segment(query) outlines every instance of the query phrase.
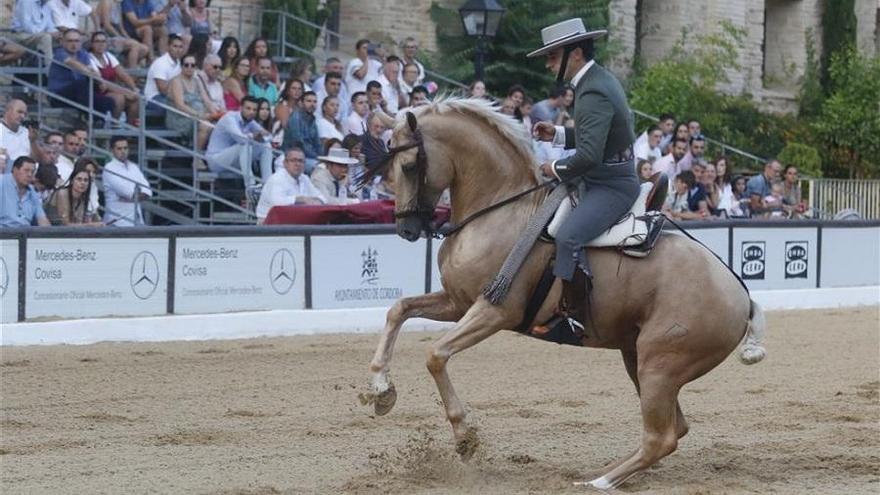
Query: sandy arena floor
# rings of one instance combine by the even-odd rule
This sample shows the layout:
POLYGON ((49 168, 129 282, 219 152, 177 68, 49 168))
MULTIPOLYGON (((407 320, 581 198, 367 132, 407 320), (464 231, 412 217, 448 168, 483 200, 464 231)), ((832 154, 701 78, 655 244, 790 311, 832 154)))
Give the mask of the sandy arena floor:
MULTIPOLYGON (((97 493, 273 494, 582 493, 589 490, 572 487, 572 481, 590 479, 600 465, 633 451, 641 435, 637 399, 617 352, 559 347, 504 332, 451 361, 451 376, 481 435, 481 451, 466 465, 454 456, 450 429, 442 413, 436 388, 424 367, 424 349, 437 333, 406 333, 400 339, 391 373, 400 394, 396 407, 387 417, 375 418, 357 401, 368 380, 367 368, 377 337, 344 335, 203 342, 3 348, 0 387, 0 489, 4 494, 97 493)), ((766 493, 789 494, 817 493, 876 494, 880 491, 880 341, 879 308, 769 313, 768 360, 749 368, 730 358, 713 372, 682 390, 681 403, 692 429, 672 456, 624 485, 619 493, 766 493)))

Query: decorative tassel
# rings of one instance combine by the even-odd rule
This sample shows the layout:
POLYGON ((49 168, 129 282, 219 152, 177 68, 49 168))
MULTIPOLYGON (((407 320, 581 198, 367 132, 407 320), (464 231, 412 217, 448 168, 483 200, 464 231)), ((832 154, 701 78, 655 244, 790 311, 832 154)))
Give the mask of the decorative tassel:
POLYGON ((492 283, 483 289, 483 294, 489 301, 493 305, 500 305, 506 297, 510 289, 512 283, 511 279, 503 275, 499 274, 492 283))

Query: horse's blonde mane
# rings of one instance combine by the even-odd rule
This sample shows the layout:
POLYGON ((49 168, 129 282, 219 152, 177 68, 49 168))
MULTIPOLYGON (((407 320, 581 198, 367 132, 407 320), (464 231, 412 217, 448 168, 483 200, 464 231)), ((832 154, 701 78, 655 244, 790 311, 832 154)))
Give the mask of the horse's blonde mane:
MULTIPOLYGON (((482 121, 499 132, 523 157, 530 165, 534 160, 531 139, 521 122, 507 115, 500 113, 497 106, 486 99, 466 98, 450 95, 444 95, 437 98, 430 104, 414 108, 411 112, 417 117, 430 114, 442 115, 457 112, 468 115, 482 121)), ((405 117, 399 113, 396 128, 406 124, 405 117)))

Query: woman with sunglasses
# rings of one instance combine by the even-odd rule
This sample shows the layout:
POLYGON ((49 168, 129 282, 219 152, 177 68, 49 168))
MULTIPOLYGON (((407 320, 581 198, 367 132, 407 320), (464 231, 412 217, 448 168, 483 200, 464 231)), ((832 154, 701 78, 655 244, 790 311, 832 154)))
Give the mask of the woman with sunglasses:
POLYGON ((246 82, 251 70, 251 61, 246 57, 240 57, 234 64, 235 69, 232 74, 223 81, 224 97, 227 111, 238 111, 241 105, 241 101, 247 93, 247 86, 246 82))
POLYGON ((179 112, 170 111, 166 113, 166 124, 169 129, 178 131, 187 138, 192 138, 193 130, 193 119, 198 120, 198 134, 196 138, 196 145, 198 150, 204 149, 211 129, 203 121, 209 120, 210 116, 216 112, 214 106, 202 85, 195 76, 196 70, 196 61, 194 55, 187 55, 182 58, 181 73, 170 81, 169 88, 169 96, 172 104, 179 112))
POLYGON ((139 126, 139 89, 134 80, 121 65, 116 57, 108 51, 109 36, 105 31, 97 31, 92 34, 89 53, 90 67, 101 75, 102 80, 113 84, 107 84, 99 83, 98 88, 101 94, 112 99, 114 103, 113 117, 118 119, 124 109, 126 113, 126 118, 128 123, 135 126, 139 126), (126 90, 116 85, 125 86, 131 90, 126 90))
POLYGON ((104 225, 94 212, 89 213, 89 194, 92 187, 92 177, 81 159, 75 167, 66 186, 55 190, 46 203, 44 208, 52 225, 95 227, 104 225))

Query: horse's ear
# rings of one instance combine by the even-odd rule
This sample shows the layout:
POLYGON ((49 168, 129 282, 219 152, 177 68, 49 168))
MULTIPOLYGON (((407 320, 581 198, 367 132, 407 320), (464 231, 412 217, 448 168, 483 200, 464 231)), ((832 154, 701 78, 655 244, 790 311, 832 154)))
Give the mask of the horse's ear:
POLYGON ((411 131, 415 132, 417 128, 417 120, 415 116, 412 112, 407 112, 406 115, 407 122, 411 131))

